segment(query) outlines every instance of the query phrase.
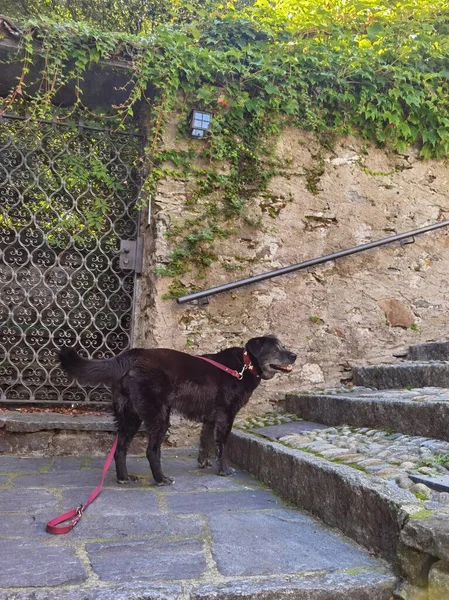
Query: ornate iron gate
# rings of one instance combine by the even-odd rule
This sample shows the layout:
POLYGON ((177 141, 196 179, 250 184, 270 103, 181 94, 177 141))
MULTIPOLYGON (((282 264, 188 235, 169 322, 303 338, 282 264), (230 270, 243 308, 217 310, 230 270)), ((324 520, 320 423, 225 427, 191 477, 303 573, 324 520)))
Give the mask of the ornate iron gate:
POLYGON ((128 133, 112 133, 107 130, 84 126, 80 122, 64 126, 50 122, 33 123, 17 118, 1 118, 0 123, 0 397, 2 401, 16 402, 101 401, 110 399, 108 391, 102 388, 88 389, 68 380, 58 365, 56 350, 65 345, 74 346, 86 357, 103 358, 116 354, 131 344, 135 272, 122 269, 120 263, 120 239, 136 239, 138 232, 138 211, 136 205, 139 187, 136 165, 141 149, 141 137, 128 133))

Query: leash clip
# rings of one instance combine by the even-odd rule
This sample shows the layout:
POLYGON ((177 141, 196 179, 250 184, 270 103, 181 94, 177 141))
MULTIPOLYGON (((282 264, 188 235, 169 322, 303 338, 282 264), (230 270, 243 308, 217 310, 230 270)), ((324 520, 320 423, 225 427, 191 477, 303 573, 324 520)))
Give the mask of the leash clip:
POLYGON ((84 504, 82 502, 76 509, 76 515, 71 522, 73 528, 74 527, 75 527, 83 515, 85 508, 84 504))
POLYGON ((247 364, 244 364, 242 369, 238 374, 238 379, 239 381, 243 379, 244 373, 249 367, 247 364))

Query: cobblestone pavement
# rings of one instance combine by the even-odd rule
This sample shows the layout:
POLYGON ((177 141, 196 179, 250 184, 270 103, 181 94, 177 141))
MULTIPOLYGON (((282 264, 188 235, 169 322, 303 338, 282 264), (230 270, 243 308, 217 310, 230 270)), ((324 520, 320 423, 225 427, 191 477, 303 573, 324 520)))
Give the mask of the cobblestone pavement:
MULTIPOLYGON (((428 478, 441 480, 442 488, 449 487, 449 442, 417 436, 404 435, 398 432, 348 426, 328 427, 311 423, 308 431, 306 422, 302 432, 291 432, 290 422, 298 424, 302 421, 294 414, 270 413, 259 417, 236 422, 238 428, 251 431, 274 439, 290 447, 313 453, 331 461, 341 463, 360 470, 368 474, 388 480, 402 488, 408 489, 419 498, 425 501, 426 508, 449 511, 449 491, 437 491, 424 483, 413 481, 410 477, 428 478)), ((420 398, 424 390, 419 390, 420 398)), ((358 391, 357 396, 362 396, 358 391)))
POLYGON ((51 518, 74 507, 86 498, 99 481, 103 460, 86 457, 24 458, 0 456, 0 600, 52 600, 191 599, 272 598, 297 593, 314 600, 378 600, 389 597, 395 581, 385 564, 346 538, 302 512, 287 506, 275 495, 242 471, 232 478, 220 478, 212 472, 197 470, 194 451, 171 450, 164 452, 165 472, 176 479, 174 486, 158 488, 150 482, 146 458, 130 458, 130 472, 140 477, 136 485, 118 486, 111 471, 107 476, 105 487, 96 501, 89 507, 80 523, 68 535, 52 536, 45 532, 45 524, 51 518))

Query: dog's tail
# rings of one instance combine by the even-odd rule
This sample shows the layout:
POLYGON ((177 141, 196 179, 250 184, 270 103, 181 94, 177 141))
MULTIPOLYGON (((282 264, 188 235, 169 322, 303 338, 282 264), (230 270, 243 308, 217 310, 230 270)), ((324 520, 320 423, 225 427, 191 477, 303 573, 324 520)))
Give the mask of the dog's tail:
POLYGON ((83 384, 97 385, 99 384, 110 385, 120 378, 121 374, 121 369, 116 357, 102 360, 86 359, 82 357, 72 348, 62 348, 59 352, 59 359, 62 367, 68 375, 83 384))

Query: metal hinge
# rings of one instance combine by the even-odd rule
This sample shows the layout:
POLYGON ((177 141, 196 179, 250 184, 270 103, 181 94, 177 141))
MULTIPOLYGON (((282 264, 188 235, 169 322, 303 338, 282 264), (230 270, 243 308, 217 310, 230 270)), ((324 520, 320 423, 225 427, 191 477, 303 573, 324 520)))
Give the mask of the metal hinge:
POLYGON ((119 265, 120 269, 127 270, 134 270, 138 274, 142 274, 143 252, 143 241, 142 237, 139 237, 135 240, 121 240, 120 242, 119 265))

